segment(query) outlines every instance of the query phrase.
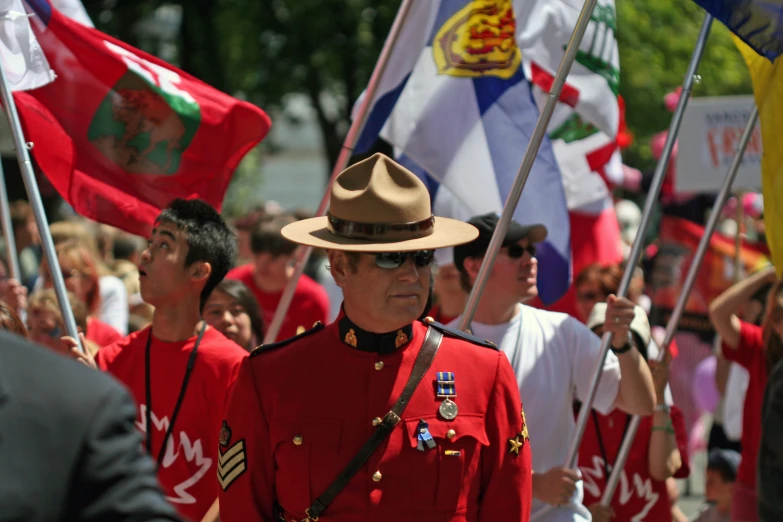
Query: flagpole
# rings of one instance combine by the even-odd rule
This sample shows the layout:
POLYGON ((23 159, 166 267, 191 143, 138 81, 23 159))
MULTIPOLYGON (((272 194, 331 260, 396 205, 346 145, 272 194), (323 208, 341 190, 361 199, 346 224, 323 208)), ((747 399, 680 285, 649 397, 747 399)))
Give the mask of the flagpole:
MULTIPOLYGON (((336 177, 347 167, 357 141, 365 125, 378 86, 386 68, 389 59, 411 8, 415 0, 403 0, 399 8, 392 26, 380 54, 365 91, 364 97, 352 122, 332 171, 325 193, 316 212, 316 216, 320 217, 326 215, 330 197, 330 189, 336 177)), ((264 336, 264 345, 275 341, 294 295, 298 281, 302 274, 306 263, 312 251, 312 247, 306 246, 300 246, 297 250, 293 274, 286 285, 272 320, 264 336)))
MULTIPOLYGON (((617 297, 625 297, 633 275, 634 269, 641 256, 647 230, 649 226, 653 209, 656 203, 682 122, 706 43, 712 25, 713 17, 706 13, 684 78, 682 92, 672 118, 662 153, 657 164, 645 203, 639 228, 635 237, 617 293, 617 297)), ((576 469, 579 448, 595 397, 602 372, 603 365, 613 337, 610 331, 603 335, 599 359, 592 380, 588 395, 582 405, 576 424, 576 429, 568 451, 565 466, 571 469, 576 469)), ((531 517, 531 521, 537 520, 554 508, 550 506, 531 517)))
MULTIPOLYGON (((668 348, 672 341, 681 316, 684 311, 688 297, 694 286, 699 270, 710 244, 710 240, 717 226, 722 209, 728 199, 733 184, 736 178, 743 156, 755 129, 758 118, 758 110, 755 105, 741 137, 739 145, 716 200, 686 277, 682 290, 667 325, 663 342, 656 362, 662 361, 668 348)), ((640 416, 633 416, 621 446, 600 503, 605 506, 610 505, 622 471, 641 420, 640 416)))
POLYGON ((80 351, 86 353, 79 339, 78 331, 68 297, 54 245, 46 218, 42 201, 28 151, 34 144, 25 142, 21 125, 13 96, 5 74, 4 67, 0 66, 0 91, 8 120, 24 184, 39 232, 43 249, 49 268, 54 288, 68 335, 74 338, 80 351))
POLYGON ((10 212, 10 206, 5 179, 4 169, 0 160, 0 219, 4 236, 6 241, 6 254, 10 273, 10 277, 22 283, 22 278, 15 241, 15 237, 10 212))
POLYGON ((537 154, 545 136, 552 116, 584 35, 591 19, 597 0, 585 0, 582 10, 555 76, 552 86, 526 149, 521 165, 506 200, 494 232, 466 304, 457 328, 466 331, 471 323, 486 285, 524 187, 530 174, 537 154))

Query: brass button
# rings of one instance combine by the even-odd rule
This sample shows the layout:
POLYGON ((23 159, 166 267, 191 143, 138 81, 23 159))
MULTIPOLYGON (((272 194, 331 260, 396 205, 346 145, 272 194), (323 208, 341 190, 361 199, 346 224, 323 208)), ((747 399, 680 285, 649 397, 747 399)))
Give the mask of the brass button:
POLYGON ((293 439, 293 443, 298 446, 302 444, 303 442, 303 437, 299 435, 295 435, 293 439))
POLYGON ((446 434, 447 438, 451 439, 455 437, 456 435, 456 434, 455 430, 451 429, 449 429, 446 434))
POLYGON ((375 426, 377 426, 381 424, 382 420, 381 418, 377 417, 375 417, 372 421, 372 425, 375 426))
POLYGON ((372 480, 375 482, 380 482, 382 479, 382 474, 378 471, 376 471, 372 476, 372 480))
POLYGON ((384 366, 384 365, 383 361, 379 361, 374 364, 375 369, 380 371, 384 366))
POLYGON ((435 322, 433 318, 430 316, 428 316, 423 319, 424 324, 425 323, 430 324, 435 322))

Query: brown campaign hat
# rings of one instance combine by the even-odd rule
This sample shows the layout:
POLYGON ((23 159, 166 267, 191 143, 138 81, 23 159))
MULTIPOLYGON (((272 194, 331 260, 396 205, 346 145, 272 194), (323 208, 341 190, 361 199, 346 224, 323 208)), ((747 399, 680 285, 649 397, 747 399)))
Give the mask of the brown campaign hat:
POLYGON ((432 216, 429 193, 423 182, 414 174, 383 154, 376 154, 371 157, 353 165, 338 175, 331 188, 329 211, 326 216, 301 220, 286 226, 282 229, 282 235, 293 242, 319 248, 360 252, 389 252, 439 249, 469 242, 478 237, 478 230, 470 224, 458 220, 432 216))

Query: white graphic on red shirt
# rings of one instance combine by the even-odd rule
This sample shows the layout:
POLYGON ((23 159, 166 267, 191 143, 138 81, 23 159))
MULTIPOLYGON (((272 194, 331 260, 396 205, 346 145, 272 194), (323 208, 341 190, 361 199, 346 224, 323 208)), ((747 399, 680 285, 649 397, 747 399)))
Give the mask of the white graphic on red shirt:
MULTIPOLYGON (((615 495, 619 495, 619 503, 626 506, 634 495, 647 502, 641 510, 631 518, 631 522, 642 522, 659 498, 659 494, 653 491, 651 479, 642 479, 638 473, 633 473, 633 488, 629 481, 624 469, 620 476, 619 493, 615 490, 615 495)), ((592 461, 593 467, 589 468, 580 466, 584 482, 584 490, 597 499, 602 497, 603 491, 595 480, 600 480, 605 483, 607 479, 604 472, 604 459, 598 456, 593 456, 592 461)))
MULTIPOLYGON (((183 430, 170 435, 161 464, 162 469, 170 468, 180 457, 190 463, 194 463, 198 469, 193 475, 171 488, 177 496, 169 496, 165 497, 172 503, 185 504, 194 504, 197 500, 187 490, 200 481, 212 466, 212 459, 204 456, 201 440, 197 439, 193 442, 183 430), (175 441, 178 441, 175 449, 175 441)), ((169 419, 165 416, 159 418, 151 411, 151 420, 155 430, 154 435, 163 438, 169 427, 169 419)), ((136 422, 136 426, 142 433, 146 433, 146 405, 142 404, 140 408, 140 420, 136 422)))

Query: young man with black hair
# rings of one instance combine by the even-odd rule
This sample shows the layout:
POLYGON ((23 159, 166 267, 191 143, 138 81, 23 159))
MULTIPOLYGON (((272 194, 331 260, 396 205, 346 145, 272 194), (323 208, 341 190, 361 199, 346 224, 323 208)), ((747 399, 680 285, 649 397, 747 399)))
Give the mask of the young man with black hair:
MULTIPOLYGON (((253 262, 237 267, 228 273, 227 278, 241 281, 252 291, 261 309, 264 324, 270 326, 283 292, 294 272, 294 255, 297 245, 282 236, 281 231, 283 227, 296 221, 292 215, 279 215, 262 220, 253 231, 251 237, 251 247, 254 257, 253 262)), ((277 336, 277 340, 287 339, 313 327, 315 322, 327 322, 329 311, 329 299, 323 287, 303 273, 299 278, 293 298, 277 336)))
POLYGON ((236 239, 216 210, 202 200, 186 200, 176 199, 156 219, 147 248, 142 252, 139 266, 141 294, 144 300, 155 307, 152 325, 100 350, 95 359, 98 367, 112 374, 129 388, 138 404, 137 426, 142 430, 148 451, 157 462, 159 479, 170 500, 187 519, 200 521, 217 496, 215 477, 219 428, 227 395, 234 382, 239 367, 247 352, 201 320, 201 310, 206 299, 228 271, 236 255, 236 239))

